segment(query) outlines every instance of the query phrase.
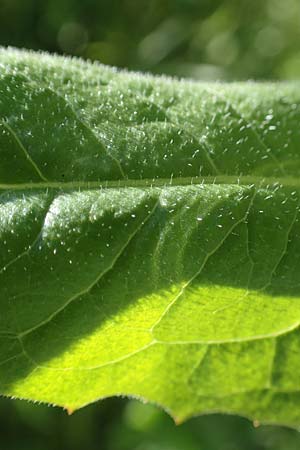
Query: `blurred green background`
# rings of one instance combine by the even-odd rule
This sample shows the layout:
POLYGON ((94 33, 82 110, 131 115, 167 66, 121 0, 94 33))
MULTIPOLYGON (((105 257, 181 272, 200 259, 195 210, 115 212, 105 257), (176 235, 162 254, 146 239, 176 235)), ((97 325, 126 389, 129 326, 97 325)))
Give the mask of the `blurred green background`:
MULTIPOLYGON (((300 0, 86 0, 0 0, 0 45, 9 45, 74 55, 108 64, 132 69, 206 80, 283 79, 300 79, 300 0)), ((166 414, 153 406, 123 399, 110 399, 91 405, 69 417, 61 409, 4 399, 0 399, 0 450, 224 450, 300 450, 300 435, 298 431, 280 427, 262 426, 256 427, 245 418, 217 415, 195 418, 177 427, 166 414)))
POLYGON ((153 405, 146 405, 134 400, 128 401, 118 398, 112 398, 84 408, 69 416, 62 410, 41 405, 32 405, 24 401, 3 399, 0 403, 0 450, 185 450, 300 450, 300 436, 298 431, 282 427, 268 426, 255 426, 246 419, 228 415, 208 415, 192 419, 177 427, 169 416, 153 405))
POLYGON ((202 79, 245 79, 252 78, 267 79, 298 78, 300 74, 300 0, 84 0, 0 0, 0 44, 47 50, 54 52, 77 55, 107 64, 160 73, 165 73, 202 79))

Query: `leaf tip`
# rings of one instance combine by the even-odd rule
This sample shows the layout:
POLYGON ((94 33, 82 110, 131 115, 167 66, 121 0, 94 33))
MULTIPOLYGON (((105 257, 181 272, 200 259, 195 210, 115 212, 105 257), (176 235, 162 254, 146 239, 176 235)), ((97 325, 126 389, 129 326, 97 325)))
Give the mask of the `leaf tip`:
POLYGON ((177 426, 181 425, 184 421, 185 420, 181 417, 177 417, 173 416, 172 417, 174 421, 177 426))
POLYGON ((73 408, 69 407, 66 406, 65 409, 67 413, 69 416, 73 414, 75 410, 73 408))

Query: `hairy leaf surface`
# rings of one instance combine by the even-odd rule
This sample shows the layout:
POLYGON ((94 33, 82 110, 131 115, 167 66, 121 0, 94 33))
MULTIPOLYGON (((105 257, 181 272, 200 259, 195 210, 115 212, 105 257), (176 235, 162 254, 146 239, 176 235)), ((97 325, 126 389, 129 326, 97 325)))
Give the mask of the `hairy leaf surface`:
POLYGON ((198 83, 124 72, 76 60, 11 50, 0 50, 0 390, 1 394, 56 404, 74 410, 97 399, 115 395, 132 395, 160 404, 179 421, 199 413, 218 411, 242 414, 261 421, 300 426, 300 220, 299 216, 300 134, 300 83, 265 84, 253 83, 220 84, 198 83))

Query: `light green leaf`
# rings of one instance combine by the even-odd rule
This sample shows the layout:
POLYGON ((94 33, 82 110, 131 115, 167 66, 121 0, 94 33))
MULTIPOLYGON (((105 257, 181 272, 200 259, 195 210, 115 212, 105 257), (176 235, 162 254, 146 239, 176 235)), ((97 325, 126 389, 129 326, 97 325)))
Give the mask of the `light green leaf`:
POLYGON ((98 399, 113 395, 133 395, 160 404, 179 421, 199 413, 218 411, 242 414, 261 421, 300 426, 300 222, 299 218, 300 132, 300 83, 260 84, 253 83, 207 84, 134 74, 66 58, 2 49, 0 55, 0 388, 1 394, 56 404, 74 410, 98 399))

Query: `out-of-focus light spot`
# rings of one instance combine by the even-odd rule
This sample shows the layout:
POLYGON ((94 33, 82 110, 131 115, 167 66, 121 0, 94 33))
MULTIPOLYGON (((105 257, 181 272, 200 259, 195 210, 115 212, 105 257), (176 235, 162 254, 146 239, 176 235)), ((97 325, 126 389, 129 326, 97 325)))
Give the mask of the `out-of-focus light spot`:
POLYGON ((165 58, 179 45, 185 40, 189 33, 189 30, 184 23, 174 18, 170 18, 162 23, 151 33, 144 38, 140 43, 138 49, 138 55, 140 60, 145 64, 149 65, 149 66, 157 64, 165 58))
POLYGON ((74 22, 70 22, 63 24, 59 31, 57 36, 57 40, 58 44, 62 51, 69 53, 76 53, 81 50, 85 47, 88 41, 88 35, 87 31, 81 24, 74 22))
POLYGON ((208 44, 206 48, 206 53, 210 62, 217 64, 228 65, 232 63, 237 57, 239 50, 238 43, 234 37, 231 33, 224 32, 218 34, 214 37, 212 39, 208 44))
POLYGON ((285 41, 284 37, 280 31, 280 30, 274 27, 265 27, 258 32, 256 36, 254 45, 257 51, 261 56, 266 57, 270 57, 274 56, 282 51, 285 45, 285 41))
POLYGON ((266 6, 267 11, 268 15, 273 21, 278 22, 283 22, 292 20, 296 18, 300 19, 300 5, 299 0, 268 0, 266 6))

